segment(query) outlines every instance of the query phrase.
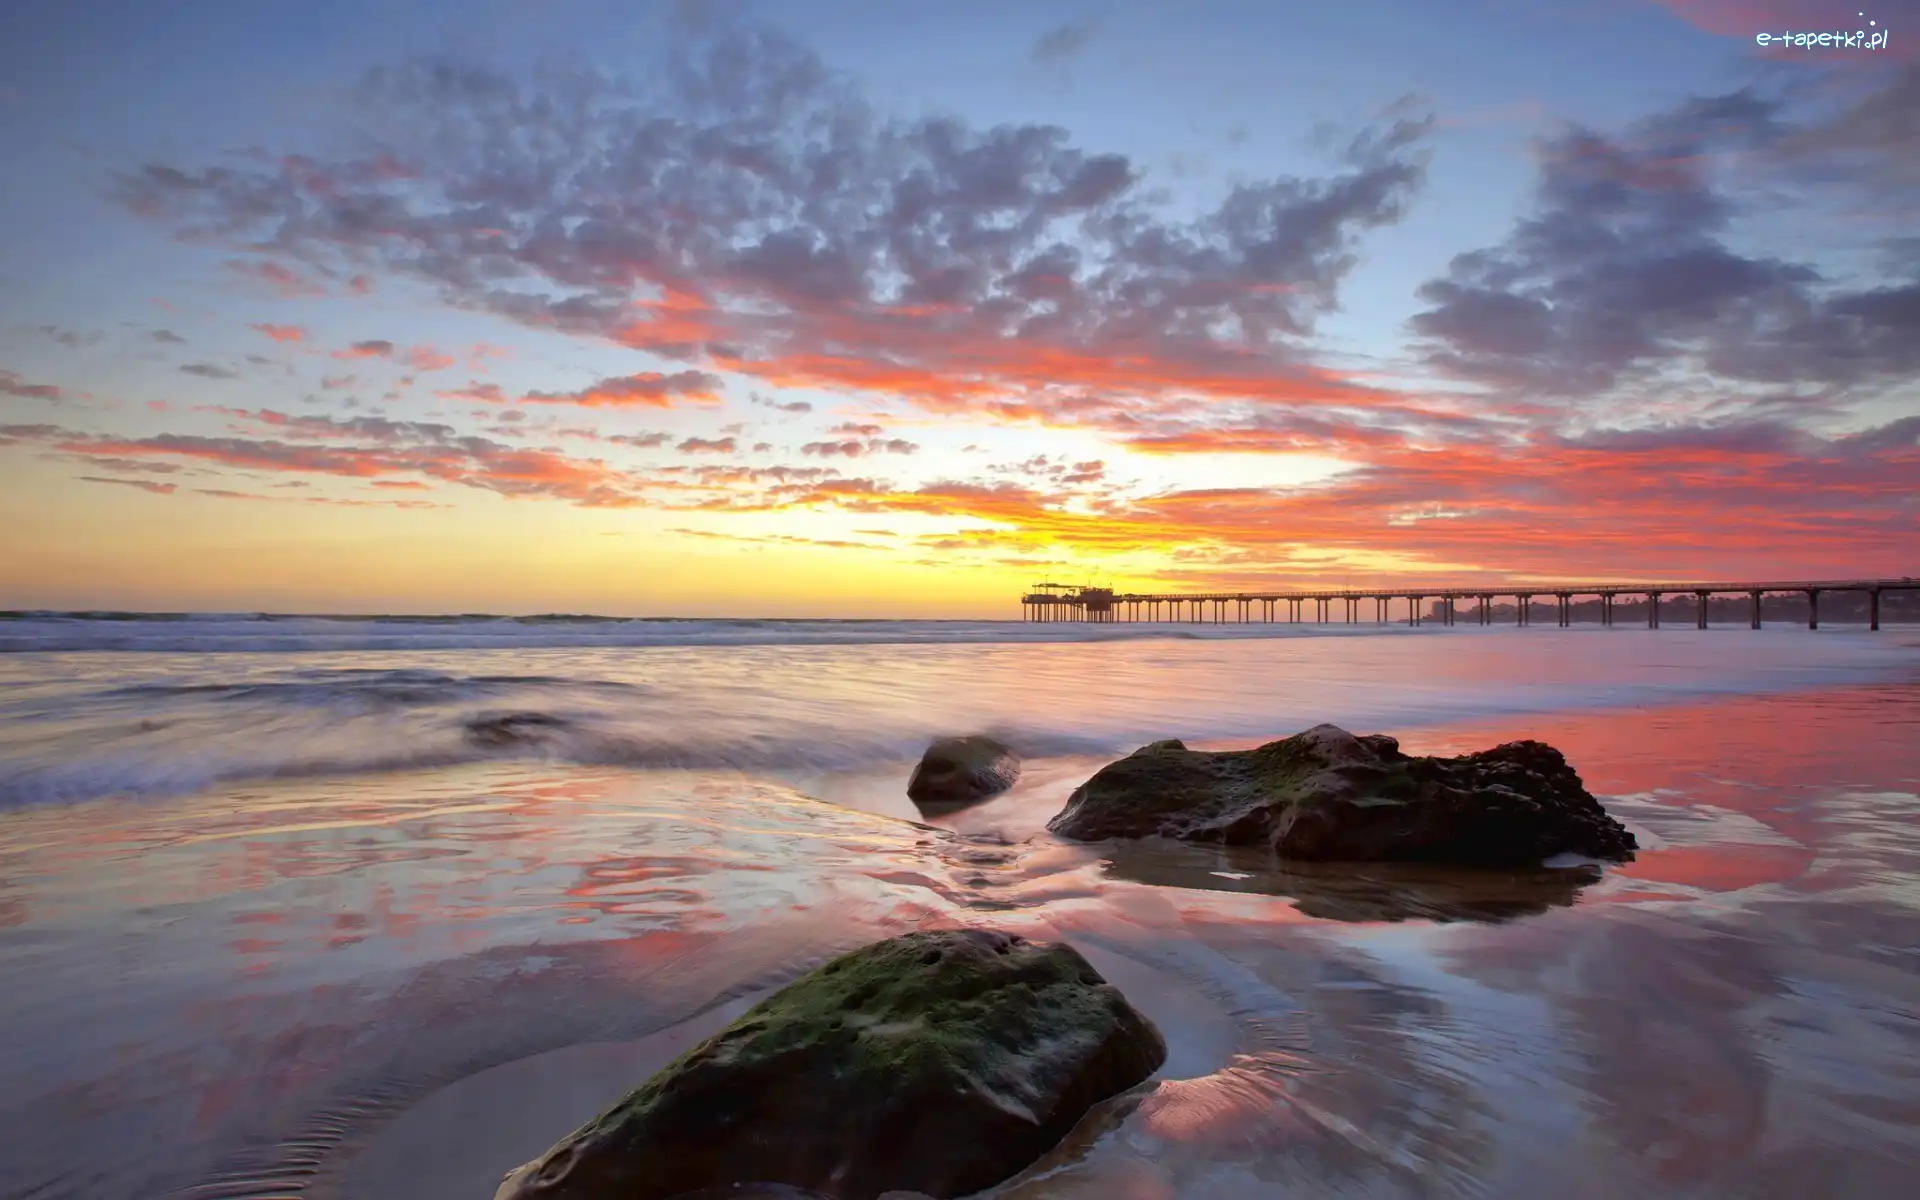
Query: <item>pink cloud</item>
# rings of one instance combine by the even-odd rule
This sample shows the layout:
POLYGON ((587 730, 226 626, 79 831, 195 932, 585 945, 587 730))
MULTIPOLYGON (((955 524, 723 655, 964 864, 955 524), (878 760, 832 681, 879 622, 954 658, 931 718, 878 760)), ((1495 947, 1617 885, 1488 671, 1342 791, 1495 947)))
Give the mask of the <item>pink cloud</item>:
POLYGON ((324 295, 324 287, 275 261, 235 259, 226 264, 231 270, 269 286, 286 298, 324 295))
POLYGON ((474 344, 467 352, 467 362, 470 369, 478 373, 486 373, 488 360, 509 359, 513 356, 511 350, 506 347, 483 342, 474 344))
POLYGON ((493 404, 505 404, 509 399, 497 384, 473 381, 464 389, 439 390, 434 393, 439 399, 459 401, 475 401, 493 404))
POLYGON ((442 353, 427 345, 416 345, 408 352, 407 361, 412 370, 422 372, 438 370, 454 365, 456 360, 452 357, 442 353))

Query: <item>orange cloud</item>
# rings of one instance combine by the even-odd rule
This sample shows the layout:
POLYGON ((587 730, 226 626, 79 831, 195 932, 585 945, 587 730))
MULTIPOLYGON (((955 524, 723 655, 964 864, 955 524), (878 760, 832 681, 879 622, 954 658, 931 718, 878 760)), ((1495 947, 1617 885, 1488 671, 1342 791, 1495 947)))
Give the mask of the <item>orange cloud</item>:
POLYGON ((304 341, 306 336, 304 329, 296 326, 262 323, 250 325, 249 328, 256 330, 277 343, 299 343, 304 341))
POLYGON ((1362 467, 1322 484, 1299 488, 1194 489, 1134 498, 964 483, 901 490, 867 479, 832 479, 769 492, 765 503, 772 508, 827 506, 855 512, 904 512, 991 522, 961 544, 1006 556, 1046 550, 1080 556, 1129 553, 1165 556, 1182 582, 1322 575, 1336 562, 1389 554, 1411 567, 1423 562, 1521 577, 1591 574, 1598 568, 1622 573, 1739 575, 1782 571, 1781 546, 1795 546, 1800 570, 1893 571, 1910 560, 1911 516, 1902 512, 1907 482, 1920 474, 1919 418, 1871 434, 1810 447, 1759 429, 1698 438, 1612 435, 1581 443, 1544 437, 1524 443, 1377 450, 1362 467))

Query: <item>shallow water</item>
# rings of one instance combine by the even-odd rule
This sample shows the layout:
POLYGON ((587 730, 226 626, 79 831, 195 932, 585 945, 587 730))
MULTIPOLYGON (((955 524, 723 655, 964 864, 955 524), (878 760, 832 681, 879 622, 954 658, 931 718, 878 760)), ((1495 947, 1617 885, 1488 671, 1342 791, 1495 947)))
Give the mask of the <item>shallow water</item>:
POLYGON ((841 949, 906 929, 968 921, 1074 941, 1167 1031, 1175 1054, 1149 1094, 1099 1116, 1005 1196, 1135 1198, 1300 1195, 1898 1195, 1920 1149, 1920 656, 1909 633, 1453 630, 1382 636, 976 645, 933 644, 241 653, 26 653, 0 657, 0 1062, 0 1197, 474 1197, 732 1010, 841 949), (1399 734, 1409 751, 1454 753, 1525 735, 1557 744, 1647 849, 1626 867, 1489 876, 1398 870, 1308 871, 1184 847, 1062 845, 1043 831, 1068 791, 1109 755, 1162 735, 1227 746, 1288 733, 1320 719, 1399 734), (1034 758, 1010 795, 924 825, 900 791, 920 738, 997 728, 1034 758))

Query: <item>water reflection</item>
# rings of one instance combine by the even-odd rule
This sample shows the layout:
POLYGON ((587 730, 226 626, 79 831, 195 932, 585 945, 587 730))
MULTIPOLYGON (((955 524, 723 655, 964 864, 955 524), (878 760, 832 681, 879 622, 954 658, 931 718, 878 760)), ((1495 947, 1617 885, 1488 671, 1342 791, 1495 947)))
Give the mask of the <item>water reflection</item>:
POLYGON ((632 771, 531 764, 255 785, 161 803, 94 803, 0 814, 0 1159, 9 1165, 0 1193, 49 1200, 374 1197, 374 1176, 420 1200, 377 1165, 439 1162, 400 1136, 435 1097, 498 1068, 653 1037, 869 939, 940 923, 987 923, 1076 942, 1102 963, 1186 1040, 1183 1067, 1099 1116, 1004 1200, 1473 1195, 1899 1195, 1920 1152, 1920 739, 1920 692, 1879 688, 1428 730, 1406 739, 1416 753, 1478 749, 1523 732, 1557 744, 1647 848, 1627 868, 1488 875, 1414 867, 1278 865, 1237 849, 1144 842, 1111 847, 1059 844, 1040 831, 1086 763, 1038 759, 1021 789, 944 830, 817 800, 802 789, 730 771, 632 771))
POLYGON ((1157 886, 1289 897, 1306 916, 1337 921, 1390 922, 1414 920, 1502 922, 1573 904, 1582 890, 1602 880, 1602 869, 1589 864, 1521 871, 1470 870, 1423 864, 1285 862, 1261 848, 1195 845, 1159 837, 1107 844, 1101 851, 1106 877, 1157 886))

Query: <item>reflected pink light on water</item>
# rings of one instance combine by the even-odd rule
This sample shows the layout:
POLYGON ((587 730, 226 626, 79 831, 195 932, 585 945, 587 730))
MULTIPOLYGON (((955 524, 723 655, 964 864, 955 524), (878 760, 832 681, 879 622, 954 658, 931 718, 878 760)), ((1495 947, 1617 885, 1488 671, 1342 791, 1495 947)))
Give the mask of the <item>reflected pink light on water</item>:
MULTIPOLYGON (((1552 741, 1647 844, 1638 860, 1511 917, 1468 907, 1440 881, 1385 872, 1357 899, 1310 873, 1235 881, 1171 858, 1169 883, 1130 879, 1105 848, 1060 844, 1040 831, 1082 767, 1039 758, 1019 790, 935 829, 890 812, 910 761, 834 777, 818 789, 740 771, 501 763, 261 784, 164 801, 26 807, 0 816, 0 956, 16 986, 0 1011, 20 1061, 0 1087, 0 1119, 25 1113, 63 1137, 19 1150, 19 1180, 59 1179, 67 1145, 97 1146, 102 1185, 129 1195, 213 1176, 240 1146, 305 1146, 330 1112, 342 1162, 402 1113, 485 1068, 583 1044, 623 1044, 675 1025, 718 997, 776 984, 863 940, 916 927, 977 922, 1099 946, 1156 973, 1131 986, 1167 1013, 1211 1012, 1245 1042, 1193 1079, 1168 1079, 1061 1171, 1014 1194, 1072 1200, 1289 1194, 1283 1188, 1376 1195, 1517 1183, 1569 1194, 1863 1195, 1896 1178, 1901 1143, 1887 1125, 1915 1114, 1920 1041, 1891 1014, 1916 1009, 1911 932, 1919 924, 1920 804, 1914 692, 1890 687, 1688 702, 1648 711, 1562 713, 1401 730, 1409 750, 1475 750, 1522 735, 1552 741), (1417 892, 1414 915, 1350 919, 1417 892), (114 1144, 179 1146, 176 1159, 114 1153, 114 1144)), ((1506 661, 1467 657, 1461 670, 1499 675, 1506 661)), ((328 1158, 312 1178, 313 1196, 338 1181, 328 1158)))

